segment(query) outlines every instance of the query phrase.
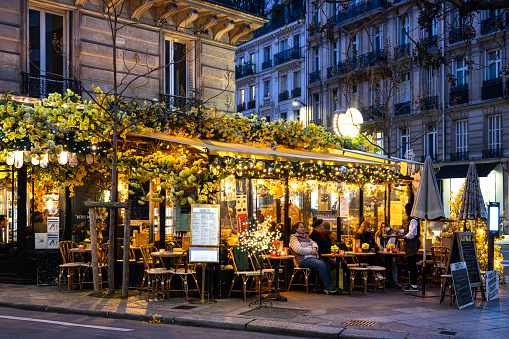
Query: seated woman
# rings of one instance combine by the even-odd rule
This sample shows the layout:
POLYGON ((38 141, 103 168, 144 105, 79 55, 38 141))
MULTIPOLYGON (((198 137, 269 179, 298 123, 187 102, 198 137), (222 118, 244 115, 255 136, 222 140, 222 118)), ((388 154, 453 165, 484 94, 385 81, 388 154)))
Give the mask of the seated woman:
POLYGON ((332 286, 330 279, 331 268, 323 260, 319 259, 318 252, 318 247, 317 243, 310 239, 308 235, 305 232, 305 227, 302 222, 298 222, 293 225, 291 230, 290 247, 300 267, 304 268, 308 268, 314 271, 318 271, 319 276, 324 288, 325 294, 336 294, 340 293, 340 290, 332 286))
MULTIPOLYGON (((360 240, 360 246, 366 242, 369 246, 369 251, 375 252, 379 250, 379 248, 376 243, 375 239, 372 234, 373 229, 371 223, 367 222, 368 221, 363 221, 360 226, 357 234, 356 234, 355 238, 360 240)), ((369 265, 378 265, 376 266, 383 264, 378 254, 377 256, 360 257, 358 261, 366 263, 369 265)))
MULTIPOLYGON (((378 231, 376 232, 375 237, 376 242, 380 249, 386 249, 388 244, 394 244, 395 248, 399 248, 399 242, 396 237, 389 237, 394 234, 391 227, 389 226, 387 222, 382 222, 378 231)), ((382 260, 388 272, 389 287, 398 287, 397 268, 397 257, 392 255, 388 256, 382 256, 382 260)))

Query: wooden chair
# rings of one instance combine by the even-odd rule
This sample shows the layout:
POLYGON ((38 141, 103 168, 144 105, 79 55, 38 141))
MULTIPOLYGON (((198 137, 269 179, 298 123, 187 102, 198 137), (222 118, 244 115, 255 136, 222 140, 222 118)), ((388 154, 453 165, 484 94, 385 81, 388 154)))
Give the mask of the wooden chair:
POLYGON ((70 241, 59 241, 59 247, 63 260, 63 264, 59 265, 59 280, 58 284, 59 292, 61 291, 62 282, 66 283, 68 287, 68 293, 74 288, 74 284, 79 284, 81 289, 80 267, 84 262, 76 262, 73 253, 69 251, 72 248, 78 248, 77 243, 70 241), (76 283, 73 281, 76 274, 78 277, 78 282, 76 283))
POLYGON ((435 246, 431 248, 433 264, 433 277, 435 281, 441 280, 441 276, 446 273, 447 266, 446 265, 448 258, 449 252, 449 248, 441 246, 435 246))
POLYGON ((452 278, 452 274, 442 274, 441 277, 441 282, 440 303, 445 300, 445 293, 447 289, 448 287, 449 289, 450 306, 455 300, 455 296, 453 282, 452 278))
POLYGON ((140 248, 143 260, 144 266, 144 276, 142 280, 142 284, 140 288, 140 296, 142 292, 144 287, 145 281, 147 282, 147 302, 152 294, 152 299, 155 299, 155 296, 161 294, 164 302, 164 300, 166 293, 165 288, 165 284, 169 286, 167 283, 171 278, 171 271, 166 269, 163 267, 156 267, 155 264, 158 261, 151 257, 151 253, 157 251, 154 245, 150 244, 151 245, 142 245, 140 248))
POLYGON ((309 283, 309 278, 313 272, 314 275, 315 273, 315 282, 316 280, 316 272, 308 268, 302 268, 300 267, 296 258, 293 258, 294 268, 290 282, 289 282, 287 291, 289 291, 292 285, 297 286, 305 286, 306 290, 306 293, 309 293, 309 286, 315 286, 318 284, 316 283, 309 283), (304 280, 304 283, 293 283, 294 278, 299 274, 303 276, 304 280))
POLYGON ((188 249, 181 254, 177 268, 170 268, 170 277, 168 287, 168 292, 175 291, 180 291, 185 292, 186 300, 190 300, 188 295, 189 291, 197 291, 201 298, 201 293, 196 276, 196 268, 194 264, 189 264, 188 259, 188 249), (182 289, 176 289, 172 288, 171 283, 174 276, 178 276, 181 280, 182 284, 182 289), (193 278, 196 288, 192 289, 189 288, 188 283, 189 275, 193 278))
POLYGON ((352 293, 354 287, 359 287, 361 288, 363 294, 367 293, 367 281, 369 270, 367 267, 361 267, 357 265, 358 266, 349 266, 350 280, 349 288, 349 292, 352 293), (356 283, 357 279, 360 282, 356 283))
MULTIPOLYGON (((248 251, 249 258, 252 266, 254 270, 259 271, 261 265, 263 274, 262 279, 265 278, 267 281, 267 288, 270 292, 271 290, 272 283, 275 279, 275 269, 271 267, 270 260, 266 266, 263 261, 263 257, 259 254, 258 254, 253 251, 248 251)), ((283 270, 281 267, 279 270, 279 274, 283 274, 283 270)), ((280 282, 283 280, 279 278, 280 282)))
POLYGON ((386 272, 386 268, 381 266, 368 266, 367 268, 370 273, 371 271, 373 275, 373 279, 371 283, 368 283, 369 286, 373 286, 374 287, 374 291, 376 294, 376 290, 380 287, 383 287, 384 294, 386 291, 385 292, 386 272))
MULTIPOLYGON (((108 272, 109 252, 109 243, 104 243, 99 246, 97 255, 98 261, 99 289, 102 290, 103 280, 103 272, 106 272, 106 277, 108 272)), ((81 287, 82 289, 83 284, 88 283, 94 283, 90 276, 92 271, 92 263, 82 263, 81 266, 82 270, 81 287), (89 280, 87 280, 87 272, 89 275, 89 280)))
POLYGON ((247 300, 247 292, 254 292, 256 293, 260 290, 252 287, 254 281, 257 280, 260 285, 261 283, 261 279, 264 274, 258 270, 254 270, 250 267, 248 253, 240 250, 236 247, 231 247, 229 251, 230 258, 232 262, 234 270, 234 274, 228 297, 230 297, 231 292, 243 292, 244 300, 247 300), (233 290, 235 282, 240 276, 242 278, 243 286, 243 290, 233 290), (253 277, 250 288, 246 287, 248 282, 251 277, 253 277))

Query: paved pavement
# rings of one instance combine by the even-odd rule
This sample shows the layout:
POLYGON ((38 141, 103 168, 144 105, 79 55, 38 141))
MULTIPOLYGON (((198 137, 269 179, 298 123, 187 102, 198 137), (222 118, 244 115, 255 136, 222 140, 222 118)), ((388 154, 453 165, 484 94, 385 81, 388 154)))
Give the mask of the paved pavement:
POLYGON ((98 298, 90 296, 90 291, 59 292, 56 286, 28 286, 0 284, 0 306, 39 311, 79 314, 113 318, 148 321, 154 317, 162 322, 183 325, 231 329, 307 337, 336 338, 460 338, 506 337, 509 327, 509 304, 507 297, 509 293, 509 287, 505 285, 500 287, 500 300, 488 302, 475 301, 475 306, 460 310, 447 302, 439 304, 439 287, 426 287, 427 297, 422 299, 421 293, 406 293, 400 290, 388 289, 386 293, 380 292, 363 295, 357 290, 350 296, 337 296, 293 291, 284 293, 288 298, 288 302, 274 302, 273 307, 263 308, 249 307, 249 302, 257 298, 253 295, 246 303, 239 293, 229 299, 220 299, 214 304, 191 304, 181 297, 173 297, 166 301, 156 300, 146 301, 146 295, 133 295, 126 300, 113 298, 98 298), (350 320, 369 322, 352 325, 344 324, 350 320))

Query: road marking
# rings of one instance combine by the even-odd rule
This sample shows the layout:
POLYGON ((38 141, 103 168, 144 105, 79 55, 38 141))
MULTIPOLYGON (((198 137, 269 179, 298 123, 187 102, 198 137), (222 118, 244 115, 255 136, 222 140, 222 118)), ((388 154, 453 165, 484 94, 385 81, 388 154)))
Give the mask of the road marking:
POLYGON ((82 327, 98 329, 124 332, 128 332, 134 330, 134 329, 123 328, 111 327, 101 326, 89 325, 73 323, 57 321, 48 320, 32 318, 18 317, 12 316, 0 315, 0 318, 7 319, 23 321, 27 321, 45 323, 66 326, 82 327))

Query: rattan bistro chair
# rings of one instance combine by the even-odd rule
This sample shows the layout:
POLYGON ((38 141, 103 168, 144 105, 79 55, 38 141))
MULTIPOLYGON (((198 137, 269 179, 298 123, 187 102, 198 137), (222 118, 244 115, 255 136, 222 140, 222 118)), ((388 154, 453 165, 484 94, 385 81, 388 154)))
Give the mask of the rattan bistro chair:
POLYGON ((292 285, 297 286, 305 286, 306 290, 306 293, 309 293, 309 286, 315 286, 318 284, 316 283, 311 283, 309 282, 309 278, 313 272, 314 272, 315 276, 315 282, 316 280, 316 271, 312 271, 310 268, 301 268, 298 263, 298 262, 295 257, 293 258, 294 270, 292 276, 288 285, 287 291, 289 291, 292 285), (299 275, 302 275, 304 279, 304 283, 296 283, 294 282, 294 278, 299 275))
POLYGON ((63 260, 63 264, 59 264, 59 276, 58 287, 60 293, 62 283, 66 283, 68 288, 68 293, 74 288, 74 284, 78 284, 81 289, 80 268, 83 262, 75 262, 74 257, 74 253, 70 252, 70 248, 76 248, 78 247, 76 243, 72 241, 59 241, 59 247, 63 260), (74 278, 76 275, 78 278, 78 282, 74 283, 74 278))
MULTIPOLYGON (((99 246, 97 252, 99 283, 99 289, 102 290, 103 280, 103 272, 106 272, 106 277, 108 272, 109 250, 109 243, 104 243, 99 246)), ((81 283, 81 287, 87 283, 94 283, 90 276, 92 271, 92 263, 81 263, 82 272, 81 283), (87 273, 89 277, 87 281, 87 273)))
POLYGON ((144 288, 145 282, 147 283, 145 288, 147 289, 147 302, 152 294, 153 299, 161 293, 163 302, 166 294, 165 285, 169 286, 168 283, 170 281, 171 271, 167 269, 159 267, 155 267, 156 260, 152 258, 151 253, 158 250, 152 245, 142 245, 140 248, 143 260, 144 266, 144 276, 142 280, 142 284, 140 288, 140 296, 144 288))
POLYGON ((247 251, 242 251, 236 247, 229 248, 230 257, 232 261, 234 270, 234 275, 232 281, 231 287, 229 292, 228 297, 230 297, 231 292, 243 292, 244 300, 247 300, 247 292, 253 292, 257 293, 259 290, 259 288, 253 288, 253 282, 257 280, 260 285, 261 281, 264 275, 263 271, 255 270, 249 265, 249 259, 247 251), (242 277, 243 289, 241 290, 234 290, 234 284, 238 277, 242 277), (254 277, 251 281, 251 285, 248 289, 247 285, 250 277, 254 277))
POLYGON ((183 252, 179 258, 179 261, 176 268, 170 268, 170 277, 168 287, 169 292, 174 291, 182 291, 185 295, 187 300, 189 300, 189 291, 197 291, 201 298, 201 293, 196 276, 196 269, 195 264, 190 264, 188 260, 188 250, 183 252), (180 277, 182 284, 182 289, 177 289, 173 288, 171 284, 172 280, 175 276, 180 277), (195 289, 190 289, 188 284, 189 280, 189 275, 194 281, 195 285, 195 289))

